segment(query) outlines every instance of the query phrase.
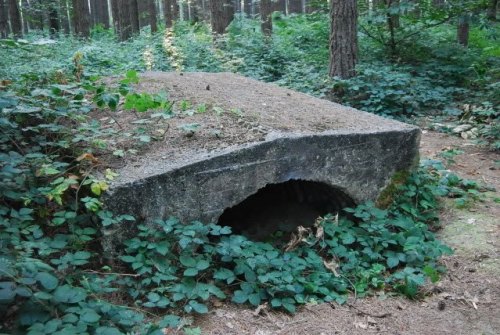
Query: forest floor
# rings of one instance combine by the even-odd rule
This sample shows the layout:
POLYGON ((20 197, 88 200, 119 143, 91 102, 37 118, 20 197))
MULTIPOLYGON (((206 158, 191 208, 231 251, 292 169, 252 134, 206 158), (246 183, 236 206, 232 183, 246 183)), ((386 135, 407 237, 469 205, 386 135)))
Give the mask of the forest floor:
MULTIPOLYGON (((442 259, 448 270, 438 283, 427 285, 425 297, 414 301, 384 293, 368 298, 357 298, 352 296, 345 305, 325 304, 306 305, 294 315, 263 309, 258 315, 248 307, 225 304, 213 309, 210 313, 195 319, 195 325, 201 328, 203 334, 338 334, 468 334, 500 334, 500 205, 493 200, 499 193, 485 193, 485 199, 465 209, 458 209, 451 201, 444 204, 441 217, 443 227, 438 236, 455 251, 454 255, 442 259)), ((472 179, 500 190, 500 155, 480 148, 467 140, 436 132, 424 131, 421 143, 421 158, 441 158, 441 154, 451 148, 464 152, 454 157, 448 168, 464 178, 472 179)))

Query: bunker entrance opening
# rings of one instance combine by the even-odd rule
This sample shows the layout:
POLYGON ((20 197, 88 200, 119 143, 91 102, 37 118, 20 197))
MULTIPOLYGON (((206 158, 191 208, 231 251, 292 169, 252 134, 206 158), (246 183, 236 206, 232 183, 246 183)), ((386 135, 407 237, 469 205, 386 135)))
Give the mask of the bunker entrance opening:
POLYGON ((247 237, 252 240, 261 241, 266 241, 279 239, 288 240, 292 232, 296 231, 298 226, 308 227, 313 225, 316 219, 329 213, 335 214, 347 207, 352 207, 356 204, 350 197, 340 190, 324 183, 304 180, 292 180, 277 184, 269 184, 233 207, 226 209, 217 221, 220 225, 232 227, 233 232, 247 237))

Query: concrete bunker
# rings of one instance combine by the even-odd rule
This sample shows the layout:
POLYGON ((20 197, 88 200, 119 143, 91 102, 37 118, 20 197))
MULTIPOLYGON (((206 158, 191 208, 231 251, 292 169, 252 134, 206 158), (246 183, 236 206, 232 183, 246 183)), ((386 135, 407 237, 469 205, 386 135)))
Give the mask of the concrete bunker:
MULTIPOLYGON (((104 200, 106 208, 116 214, 129 214, 146 224, 173 216, 177 217, 183 222, 198 220, 205 223, 217 222, 227 224, 270 204, 272 210, 259 210, 271 221, 273 214, 284 213, 279 207, 291 207, 288 217, 312 217, 336 211, 344 206, 376 200, 395 174, 413 169, 417 165, 420 131, 418 127, 387 119, 270 84, 260 82, 230 73, 154 73, 141 74, 140 83, 134 88, 140 92, 158 93, 166 91, 172 101, 189 101, 192 106, 202 104, 206 107, 203 113, 187 113, 180 110, 170 118, 155 120, 152 126, 163 137, 152 142, 142 154, 124 161, 122 167, 115 170, 119 175, 111 184, 104 200), (187 124, 199 124, 198 130, 187 135, 183 127, 187 124), (299 200, 307 198, 307 206, 294 215, 299 200), (296 188, 303 189, 301 198, 295 193, 296 188)), ((104 249, 111 254, 118 250, 120 242, 136 234, 136 223, 126 223, 105 228, 104 249)))
POLYGON ((282 183, 269 184, 236 205, 225 210, 218 220, 218 224, 232 227, 233 232, 244 235, 253 240, 264 240, 276 232, 280 232, 286 235, 297 230, 297 226, 312 226, 317 218, 330 213, 335 214, 340 212, 343 208, 355 206, 354 202, 348 195, 338 188, 333 187, 325 183, 298 179, 293 179, 282 183))

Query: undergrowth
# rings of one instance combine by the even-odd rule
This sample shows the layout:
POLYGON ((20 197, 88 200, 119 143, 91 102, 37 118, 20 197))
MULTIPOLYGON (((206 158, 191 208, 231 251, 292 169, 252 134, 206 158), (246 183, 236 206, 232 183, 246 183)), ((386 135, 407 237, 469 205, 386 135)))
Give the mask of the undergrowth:
MULTIPOLYGON (((267 301, 271 307, 293 312, 303 304, 325 301, 343 303, 349 295, 363 296, 381 290, 391 294, 402 294, 414 299, 422 294, 419 289, 427 280, 436 281, 444 270, 438 258, 452 251, 436 239, 434 232, 439 226, 437 215, 440 197, 453 197, 458 206, 466 206, 480 197, 477 184, 450 173, 437 161, 422 162, 419 170, 410 175, 406 184, 398 186, 388 207, 383 210, 369 203, 345 210, 350 218, 334 213, 319 219, 311 229, 300 228, 285 247, 251 241, 243 236, 232 234, 230 228, 196 222, 181 223, 174 218, 147 223, 137 221, 138 234, 123 243, 120 257, 111 261, 102 255, 102 228, 136 221, 129 215, 117 216, 103 209, 99 198, 117 174, 100 166, 100 155, 111 153, 121 157, 123 153, 114 145, 120 135, 88 116, 92 109, 100 108, 111 114, 123 102, 125 109, 140 111, 154 109, 169 117, 172 106, 164 96, 135 93, 128 84, 138 81, 135 70, 234 71, 262 80, 271 81, 315 95, 324 96, 383 115, 404 118, 437 109, 457 110, 456 102, 471 98, 474 108, 459 110, 483 125, 481 138, 489 143, 498 143, 498 128, 491 121, 498 117, 494 91, 498 65, 492 56, 496 49, 480 52, 473 48, 454 58, 455 48, 445 43, 433 51, 443 57, 420 58, 419 65, 406 54, 395 64, 364 56, 358 70, 359 76, 348 81, 332 80, 326 75, 328 28, 325 14, 277 18, 273 38, 264 41, 256 30, 257 22, 243 19, 232 24, 226 37, 213 46, 207 26, 180 23, 166 33, 146 34, 129 42, 117 43, 106 31, 94 31, 94 38, 87 42, 62 37, 55 41, 58 52, 54 53, 54 44, 34 35, 23 41, 2 40, 0 72, 0 312, 4 317, 0 329, 4 332, 36 334, 120 334, 128 333, 161 334, 164 327, 189 328, 192 322, 191 313, 206 313, 215 302, 224 300, 258 306, 267 301), (127 75, 115 89, 98 82, 98 75, 121 74, 127 75)), ((473 44, 480 46, 488 39, 482 31, 473 31, 473 44)), ((149 142, 147 134, 138 133, 129 135, 136 143, 149 142)), ((376 48, 363 35, 362 47, 376 48)), ((446 29, 441 36, 447 40, 446 29)), ((419 52, 426 48, 421 42, 419 52)))
POLYGON ((137 222, 138 234, 124 243, 122 255, 113 261, 102 257, 102 228, 135 220, 129 215, 116 216, 103 209, 99 198, 116 174, 107 169, 99 179, 94 172, 99 169, 99 155, 114 135, 88 116, 89 111, 97 106, 112 110, 123 101, 132 108, 168 110, 168 103, 153 96, 136 95, 127 84, 137 81, 136 72, 129 72, 117 89, 107 88, 83 73, 76 57, 74 75, 55 74, 52 83, 33 77, 9 84, 8 89, 0 92, 0 173, 1 177, 0 232, 0 310, 5 315, 2 330, 33 334, 120 334, 134 331, 147 334, 159 334, 164 327, 190 327, 190 313, 206 313, 214 302, 226 300, 257 306, 268 301, 271 307, 293 312, 302 304, 325 301, 345 302, 349 294, 360 296, 383 290, 416 298, 427 277, 436 282, 444 269, 438 263, 439 257, 452 251, 436 239, 433 230, 438 226, 437 213, 440 196, 452 196, 465 203, 478 197, 477 186, 448 172, 436 162, 426 163, 396 190, 393 203, 385 210, 368 203, 344 210, 352 215, 350 220, 332 214, 319 219, 312 229, 301 228, 284 249, 269 243, 255 242, 231 233, 230 228, 198 222, 182 223, 174 218, 147 223, 137 222))

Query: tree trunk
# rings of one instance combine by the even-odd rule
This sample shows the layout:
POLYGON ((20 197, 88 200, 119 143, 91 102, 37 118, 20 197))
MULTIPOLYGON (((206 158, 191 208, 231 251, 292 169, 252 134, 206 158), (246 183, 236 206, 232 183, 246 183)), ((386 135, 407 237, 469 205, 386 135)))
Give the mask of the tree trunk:
POLYGON ((68 15, 68 0, 60 0, 60 7, 61 11, 60 13, 61 23, 64 33, 68 35, 71 33, 71 26, 70 19, 68 15))
POLYGON ((96 8, 97 12, 97 19, 98 23, 102 24, 105 29, 109 29, 110 25, 109 11, 108 6, 108 1, 106 0, 99 0, 96 8))
POLYGON ((172 27, 173 23, 173 15, 172 0, 164 0, 164 17, 166 28, 168 28, 172 27))
POLYGON ((243 5, 243 10, 245 14, 245 17, 251 17, 252 13, 252 0, 244 0, 243 5))
POLYGON ((138 0, 128 0, 129 2, 129 10, 130 24, 131 34, 136 35, 140 34, 140 28, 141 26, 140 21, 140 17, 142 13, 142 8, 141 10, 139 9, 138 0))
POLYGON ((457 32, 457 40, 459 44, 465 47, 469 46, 468 45, 469 37, 469 19, 467 15, 462 15, 464 16, 459 17, 458 21, 457 32))
POLYGON ((215 34, 223 34, 230 23, 233 20, 234 12, 233 0, 210 0, 211 21, 212 31, 215 34))
POLYGON ((272 11, 273 9, 271 0, 260 0, 260 4, 261 24, 261 29, 262 33, 266 36, 271 36, 272 34, 272 11))
POLYGON ((288 0, 288 14, 301 13, 302 13, 302 1, 300 0, 288 0))
POLYGON ((492 21, 496 21, 497 14, 498 0, 490 0, 490 3, 488 8, 487 15, 488 19, 492 21))
POLYGON ((21 3, 21 9, 20 7, 22 21, 23 25, 23 30, 24 34, 27 34, 29 32, 29 28, 28 17, 27 13, 29 6, 29 4, 27 0, 22 0, 21 3))
POLYGON ((73 4, 74 33, 82 37, 90 37, 90 16, 88 2, 87 0, 72 0, 73 4))
POLYGON ((60 29, 59 14, 58 8, 59 10, 59 5, 57 0, 53 0, 49 5, 48 11, 49 15, 49 32, 51 36, 55 36, 59 33, 60 29))
POLYGON ((22 23, 19 8, 18 1, 16 0, 9 0, 9 13, 11 25, 11 30, 15 37, 21 37, 22 35, 22 23))
POLYGON ((357 59, 357 4, 356 0, 331 0, 331 8, 330 15, 331 19, 330 40, 330 54, 329 75, 333 77, 348 78, 355 76, 355 67, 357 59))
POLYGON ((130 0, 112 0, 112 6, 114 25, 116 33, 121 41, 125 41, 132 36, 131 22, 130 13, 130 0))
POLYGON ((286 15, 287 0, 271 0, 271 13, 275 11, 281 12, 282 13, 286 15))
POLYGON ((9 26, 8 23, 8 8, 7 4, 4 0, 0 0, 0 37, 3 38, 7 38, 10 32, 9 26))
POLYGON ((149 20, 152 34, 158 31, 157 16, 157 12, 155 0, 148 0, 148 8, 149 20))
POLYGON ((242 12, 241 0, 234 0, 234 5, 235 13, 239 13, 242 12))
POLYGON ((173 19, 174 21, 178 20, 180 16, 179 13, 180 13, 179 6, 179 2, 178 4, 177 0, 171 0, 172 2, 172 7, 173 19))
POLYGON ((97 2, 100 0, 89 0, 90 19, 89 21, 91 27, 95 26, 98 22, 97 13, 97 2))

